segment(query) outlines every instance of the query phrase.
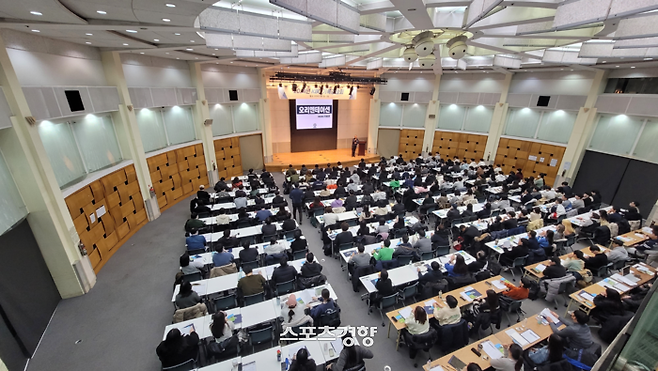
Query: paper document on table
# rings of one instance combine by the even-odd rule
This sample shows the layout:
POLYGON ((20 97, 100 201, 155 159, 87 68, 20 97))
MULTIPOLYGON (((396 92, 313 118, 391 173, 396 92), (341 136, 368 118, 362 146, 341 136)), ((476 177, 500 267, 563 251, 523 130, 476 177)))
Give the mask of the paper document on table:
POLYGON ((504 283, 500 280, 495 280, 491 282, 493 286, 500 290, 502 290, 506 289, 506 287, 504 283))
POLYGON ((578 295, 583 299, 590 302, 593 302, 595 296, 589 293, 584 291, 580 291, 580 292, 578 295))
POLYGON ((636 283, 619 274, 620 273, 616 273, 609 278, 611 278, 618 282, 620 282, 629 286, 636 286, 636 283))
POLYGON ((184 335, 190 335, 194 330, 195 332, 195 328, 194 324, 190 324, 180 329, 180 332, 184 335))
POLYGON ((522 347, 523 347, 529 344, 518 332, 513 329, 511 329, 504 332, 511 337, 513 341, 522 347))
POLYGON ((256 361, 252 361, 252 362, 246 364, 242 364, 242 366, 241 370, 244 371, 256 371, 257 369, 256 365, 256 361))
POLYGON ((626 280, 633 283, 633 287, 634 286, 641 280, 632 273, 626 274, 628 275, 623 276, 626 280))
POLYGON ((649 234, 653 234, 652 228, 650 227, 644 227, 643 226, 642 231, 645 233, 649 234))
POLYGON ((481 344, 482 346, 482 350, 492 359, 498 359, 503 357, 503 354, 499 348, 497 348, 495 344, 490 341, 486 341, 481 344))
POLYGON ((430 371, 443 371, 445 370, 441 367, 443 366, 437 365, 439 366, 436 366, 430 369, 430 371))
POLYGON ((399 310, 399 314, 403 316, 402 317, 406 319, 406 318, 410 318, 411 316, 412 311, 411 307, 406 307, 399 310))
POLYGON ((549 320, 555 324, 556 324, 559 322, 559 318, 555 317, 548 308, 544 308, 540 313, 541 315, 549 320))
POLYGON ((541 273, 542 272, 546 269, 546 266, 543 264, 539 264, 533 269, 536 271, 541 273))
POLYGON ((330 342, 334 350, 336 355, 339 355, 342 351, 344 347, 343 343, 342 338, 338 338, 330 342))
POLYGON ((535 342, 541 338, 532 330, 528 330, 522 333, 521 334, 521 335, 524 339, 530 343, 531 343, 535 342))

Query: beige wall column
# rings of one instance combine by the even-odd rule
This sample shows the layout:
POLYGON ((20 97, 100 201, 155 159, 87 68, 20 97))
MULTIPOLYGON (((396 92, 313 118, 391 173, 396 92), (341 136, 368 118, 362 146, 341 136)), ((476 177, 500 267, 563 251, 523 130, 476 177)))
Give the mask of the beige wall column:
POLYGON ((425 155, 432 151, 437 119, 436 118, 439 112, 439 103, 438 98, 441 78, 441 74, 436 74, 433 87, 432 99, 428 104, 427 111, 425 117, 425 131, 422 150, 425 155))
POLYGON ((571 181, 575 178, 586 149, 594 130, 597 109, 594 107, 599 95, 605 87, 604 82, 607 77, 607 73, 599 69, 595 74, 587 99, 584 106, 580 108, 569 140, 562 161, 555 184, 560 184, 563 180, 571 181))
POLYGON ((0 145, 29 213, 27 218, 48 268, 61 296, 67 298, 78 296, 85 293, 73 266, 78 260, 89 269, 81 270, 82 278, 93 286, 96 279, 87 257, 82 257, 77 246, 79 239, 53 170, 47 156, 36 125, 30 125, 26 119, 31 113, 6 49, 4 41, 0 37, 0 85, 3 89, 9 105, 14 116, 11 117, 12 127, 0 131, 0 145))
POLYGON ((150 193, 152 183, 144 149, 136 118, 135 111, 133 107, 124 75, 120 54, 117 51, 101 52, 103 66, 106 78, 109 84, 116 86, 119 94, 120 103, 118 112, 114 113, 114 121, 119 143, 121 147, 123 154, 133 160, 137 178, 142 196, 143 196, 148 217, 150 221, 157 219, 160 215, 160 209, 156 197, 150 193))
POLYGON ((270 110, 270 106, 267 95, 268 74, 261 68, 257 68, 261 79, 260 90, 261 88, 261 98, 259 99, 260 119, 260 126, 262 133, 262 142, 264 163, 272 162, 273 158, 272 131, 272 123, 270 110))
POLYGON ((494 161, 499 142, 505 125, 508 109, 507 98, 513 75, 512 73, 507 73, 504 80, 503 87, 499 101, 495 106, 489 131, 487 142, 484 153, 484 159, 488 161, 494 161))
POLYGON ((372 99, 370 100, 368 128, 367 143, 367 152, 371 154, 376 154, 378 146, 378 135, 380 116, 381 106, 381 102, 379 97, 381 86, 377 85, 375 88, 375 92, 372 99))
POLYGON ((204 154, 208 171, 208 178, 211 186, 215 184, 219 180, 217 168, 212 129, 212 125, 207 126, 203 124, 206 119, 210 119, 209 109, 205 94, 205 88, 203 83, 201 65, 200 63, 188 62, 190 69, 190 73, 193 85, 197 88, 197 99, 195 103, 195 121, 194 125, 197 138, 202 140, 204 150, 204 154))

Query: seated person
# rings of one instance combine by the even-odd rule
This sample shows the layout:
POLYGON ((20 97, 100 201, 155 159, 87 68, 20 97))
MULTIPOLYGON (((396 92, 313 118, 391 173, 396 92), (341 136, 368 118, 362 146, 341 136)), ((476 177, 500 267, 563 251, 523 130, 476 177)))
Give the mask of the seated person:
POLYGON ((608 264, 608 256, 604 253, 603 253, 598 245, 594 245, 590 247, 590 251, 595 255, 592 257, 585 256, 583 252, 580 250, 575 251, 574 253, 577 257, 585 262, 585 267, 594 273, 598 271, 598 269, 608 264))
POLYGON ((225 250, 226 249, 237 247, 239 242, 237 238, 231 236, 231 229, 227 229, 223 231, 223 237, 220 238, 216 243, 217 246, 223 246, 225 250))
MULTIPOLYGON (((554 334, 560 335, 568 348, 575 349, 588 349, 593 344, 593 340, 590 328, 587 324, 590 318, 586 313, 581 310, 577 310, 570 313, 573 324, 568 325, 565 329, 559 330, 555 324, 549 320, 549 324, 554 334)), ((554 312, 551 313, 557 318, 560 317, 554 312)))
POLYGON ((179 261, 181 269, 182 274, 184 275, 197 273, 201 273, 201 269, 203 269, 204 265, 202 259, 194 259, 191 263, 190 258, 186 251, 180 258, 179 261))
POLYGON ((527 264, 532 264, 546 260, 547 256, 545 251, 539 244, 535 238, 533 242, 533 237, 531 237, 534 231, 530 231, 529 236, 531 238, 522 238, 520 243, 528 248, 528 255, 527 264))
POLYGON ((268 217, 265 222, 265 223, 266 224, 261 227, 261 231, 263 235, 263 237, 268 237, 276 235, 277 231, 277 227, 273 224, 272 217, 268 217))
POLYGON ((611 250, 607 253, 608 261, 614 263, 621 261, 627 261, 629 258, 628 252, 624 246, 623 247, 623 242, 617 239, 612 239, 612 245, 611 250))
POLYGON ((468 267, 466 264, 463 256, 459 254, 453 254, 450 258, 449 263, 445 263, 444 266, 448 273, 448 277, 461 277, 468 274, 468 267))
POLYGON ((435 232, 431 238, 431 243, 439 246, 446 246, 450 245, 450 230, 442 223, 437 223, 435 228, 435 232))
POLYGON ((221 343, 233 336, 234 326, 234 322, 227 319, 227 314, 222 311, 217 311, 213 316, 213 320, 210 326, 211 332, 214 339, 217 343, 221 343))
POLYGON ((175 304, 177 309, 183 309, 188 308, 194 306, 202 301, 197 292, 193 291, 191 282, 184 281, 180 286, 180 290, 175 299, 175 304))
POLYGON ((604 292, 596 296, 593 301, 595 306, 590 313, 591 316, 595 318, 600 322, 604 324, 611 316, 622 315, 624 314, 624 306, 618 291, 607 287, 604 292))
POLYGON ((391 247, 390 249, 391 243, 390 239, 386 239, 383 243, 383 247, 374 251, 373 257, 378 261, 388 261, 393 259, 393 254, 395 250, 391 247))
POLYGON ((219 245, 217 248, 216 253, 212 254, 213 266, 216 267, 221 267, 229 264, 233 262, 234 258, 233 254, 228 252, 225 252, 223 246, 219 245))
POLYGON ((334 244, 336 251, 341 244, 349 244, 353 242, 353 236, 351 232, 349 230, 349 224, 346 222, 342 222, 340 226, 341 226, 341 231, 336 237, 334 241, 334 244))
POLYGON ((324 226, 327 228, 334 228, 338 222, 339 218, 337 214, 333 213, 333 209, 330 207, 326 207, 324 213, 323 217, 324 219, 324 226))
POLYGON ((518 225, 518 221, 516 218, 516 213, 512 211, 511 211, 507 213, 508 219, 506 219, 503 223, 503 229, 512 229, 517 227, 518 225))
POLYGON ((285 255, 283 255, 280 260, 280 265, 274 269, 270 281, 269 281, 272 289, 275 289, 277 284, 281 284, 296 279, 298 273, 294 266, 288 265, 288 257, 285 255))
POLYGON ((266 257, 274 256, 279 257, 284 254, 287 249, 285 245, 283 243, 279 243, 276 237, 272 237, 269 242, 270 242, 270 244, 263 247, 265 251, 266 257))
POLYGON ((521 285, 517 287, 517 286, 506 280, 502 283, 507 287, 507 291, 502 292, 502 295, 513 300, 522 300, 528 298, 530 285, 531 285, 529 281, 525 279, 521 279, 521 285))
POLYGON ((216 223, 219 225, 226 225, 230 224, 231 220, 230 216, 227 214, 226 209, 221 208, 218 212, 220 214, 216 216, 216 223))
POLYGON ((256 217, 261 223, 265 221, 268 218, 272 216, 272 214, 270 210, 265 208, 263 205, 261 205, 260 210, 256 213, 256 217))
MULTIPOLYGON (((287 217, 283 222, 281 226, 282 230, 285 232, 289 232, 295 230, 297 227, 295 220, 290 218, 290 214, 288 213, 287 212, 287 217)), ((285 211, 286 210, 282 208, 281 210, 285 211)))
POLYGON ((388 234, 389 230, 390 229, 388 225, 386 225, 386 220, 383 218, 379 218, 379 224, 376 229, 375 233, 378 234, 388 234))
POLYGON ((207 242, 204 236, 200 235, 198 230, 193 230, 190 235, 186 239, 187 250, 190 251, 205 250, 207 242))
POLYGON ((315 277, 320 274, 323 268, 320 264, 314 261, 314 255, 311 251, 306 254, 306 262, 302 265, 301 270, 301 276, 305 278, 315 277))
POLYGON ((401 242, 397 246, 393 254, 393 258, 397 258, 399 256, 406 256, 411 255, 415 258, 419 258, 417 251, 412 246, 409 242, 409 235, 404 235, 401 242))
POLYGON ((431 253, 432 251, 432 244, 430 240, 431 239, 426 238, 426 235, 424 230, 420 230, 418 233, 418 239, 414 245, 413 244, 413 248, 418 250, 420 254, 425 253, 431 253))
POLYGON ((306 250, 308 245, 306 238, 302 238, 302 233, 299 229, 294 232, 294 239, 291 243, 291 250, 294 254, 294 252, 306 250))
POLYGON ((488 264, 488 260, 485 251, 479 250, 476 254, 476 260, 468 265, 468 271, 473 273, 477 273, 487 268, 488 264))
POLYGON ((395 294, 391 279, 389 278, 388 273, 386 269, 382 269, 379 273, 379 277, 375 283, 375 287, 376 291, 370 294, 368 300, 369 312, 372 312, 372 307, 377 307, 383 298, 395 294))
POLYGON ((243 265, 246 262, 250 262, 258 260, 259 254, 260 256, 258 249, 255 247, 251 247, 249 242, 245 240, 242 244, 243 249, 239 252, 240 261, 243 265))
POLYGON ((445 299, 445 303, 441 303, 437 302, 434 303, 434 317, 440 326, 450 325, 459 323, 461 319, 461 313, 460 309, 458 305, 458 301, 455 297, 451 295, 447 295, 445 299))
MULTIPOLYGON (((514 246, 511 250, 504 252, 501 256, 501 263, 505 262, 506 263, 511 264, 515 259, 521 257, 526 256, 530 253, 527 246, 521 242, 516 246, 514 246)), ((503 244, 509 244, 509 240, 504 240, 503 244)))
POLYGON ((370 265, 371 255, 365 251, 365 246, 360 243, 357 247, 357 251, 353 253, 348 260, 348 268, 351 275, 355 268, 364 267, 370 265))
POLYGON ((294 294, 290 294, 285 302, 281 302, 281 313, 280 317, 283 318, 282 325, 284 329, 292 327, 296 327, 312 322, 313 320, 310 316, 306 315, 305 311, 305 307, 299 304, 294 294))
POLYGON ((178 328, 174 328, 168 332, 165 339, 157 347, 156 352, 162 364, 162 367, 170 367, 178 365, 192 359, 197 359, 199 338, 198 334, 192 329, 191 334, 183 336, 178 328))
MULTIPOLYGON (((321 304, 314 306, 311 310, 310 316, 316 321, 318 321, 321 315, 325 314, 329 310, 338 310, 338 306, 330 296, 330 291, 324 287, 321 292, 321 298, 315 298, 314 296, 312 300, 321 299, 321 304)), ((307 307, 311 308, 311 303, 307 303, 307 307)))
MULTIPOLYGON (((204 227, 205 227, 205 223, 198 218, 198 214, 194 213, 192 215, 191 213, 191 218, 187 220, 185 224, 184 229, 186 232, 190 233, 195 230, 198 230, 204 227)), ((225 209, 220 209, 220 211, 224 210, 225 209)))
POLYGON ((251 267, 245 267, 244 270, 245 276, 239 279, 237 286, 238 291, 242 297, 247 296, 263 293, 265 290, 267 282, 265 278, 260 274, 254 275, 251 267))
MULTIPOLYGON (((544 249, 547 256, 552 256, 555 252, 556 246, 554 243, 555 232, 552 230, 548 230, 539 233, 541 234, 536 238, 538 243, 540 247, 544 249)), ((534 232, 536 231, 531 231, 534 232)))
POLYGON ((293 357, 292 361, 288 370, 291 371, 315 371, 317 368, 315 361, 311 358, 307 348, 301 347, 293 357))

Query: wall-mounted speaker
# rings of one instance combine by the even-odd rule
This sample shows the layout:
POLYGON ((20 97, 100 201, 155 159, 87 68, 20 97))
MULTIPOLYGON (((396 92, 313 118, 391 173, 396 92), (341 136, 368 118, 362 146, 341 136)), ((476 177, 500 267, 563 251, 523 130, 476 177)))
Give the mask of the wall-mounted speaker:
POLYGON ((229 90, 229 100, 232 101, 238 101, 238 91, 236 90, 229 90))
POLYGON ((409 101, 409 93, 407 92, 408 93, 403 92, 402 94, 401 92, 401 96, 400 100, 403 101, 409 101))
POLYGON ((547 107, 549 103, 551 97, 549 96, 539 96, 537 103, 537 106, 540 107, 547 107))

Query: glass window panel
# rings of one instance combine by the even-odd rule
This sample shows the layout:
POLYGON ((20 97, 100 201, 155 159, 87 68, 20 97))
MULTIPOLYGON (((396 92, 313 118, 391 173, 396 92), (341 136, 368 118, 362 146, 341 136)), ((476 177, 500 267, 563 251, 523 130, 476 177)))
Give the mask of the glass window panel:
POLYGON ((520 109, 510 109, 507 120, 507 124, 505 130, 505 135, 527 138, 534 138, 536 130, 540 120, 541 112, 533 110, 529 108, 522 108, 520 109))
POLYGON ((144 108, 138 111, 136 115, 139 130, 145 152, 149 152, 164 148, 168 145, 161 113, 161 110, 153 109, 153 110, 144 108))
POLYGON ((190 107, 173 106, 163 109, 164 122, 168 140, 170 145, 180 144, 192 141, 196 139, 193 116, 190 107))
POLYGON ((546 111, 543 116, 537 136, 537 139, 559 143, 568 143, 576 118, 577 114, 578 113, 559 110, 550 112, 546 111))
POLYGON ((38 130, 46 152, 55 173, 58 184, 61 188, 85 176, 86 173, 72 132, 67 122, 59 123, 54 123, 46 120, 39 124, 38 130))
POLYGON ((260 129, 259 120, 259 115, 258 104, 241 103, 233 106, 233 115, 236 132, 246 132, 255 131, 260 129))
POLYGON ((402 127, 416 127, 421 128, 425 126, 425 117, 427 110, 427 104, 422 104, 415 103, 413 104, 405 104, 403 108, 403 112, 402 127))
POLYGON ((639 158, 653 162, 658 163, 658 146, 655 144, 658 143, 658 120, 653 119, 651 120, 647 120, 646 124, 641 134, 633 155, 639 158))
POLYGON ((441 129, 456 130, 461 130, 462 128, 466 111, 465 107, 462 107, 455 104, 451 104, 449 105, 441 105, 438 119, 438 123, 437 128, 441 129))
POLYGON ((122 159, 114 129, 112 120, 110 115, 100 116, 90 114, 79 120, 71 121, 72 127, 74 132, 88 172, 92 172, 119 163, 122 159))
POLYGON ((233 129, 231 113, 231 106, 227 105, 215 104, 210 109, 210 116, 213 120, 212 128, 213 136, 217 136, 229 134, 233 133, 233 129))
POLYGON ((402 105, 395 103, 392 102, 388 103, 382 103, 380 113, 380 126, 387 127, 398 127, 401 125, 402 113, 402 105))
POLYGON ((1 153, 0 154, 0 210, 3 210, 0 213, 0 235, 6 231, 20 220, 27 215, 27 211, 11 173, 1 153))
POLYGON ((488 133, 490 126, 493 114, 493 108, 480 105, 475 107, 468 107, 466 114, 466 119, 464 125, 464 131, 479 132, 488 133))
POLYGON ((643 123, 643 119, 635 118, 624 115, 618 115, 614 116, 606 115, 601 115, 593 136, 590 142, 589 148, 615 154, 628 155, 631 150, 643 123))

